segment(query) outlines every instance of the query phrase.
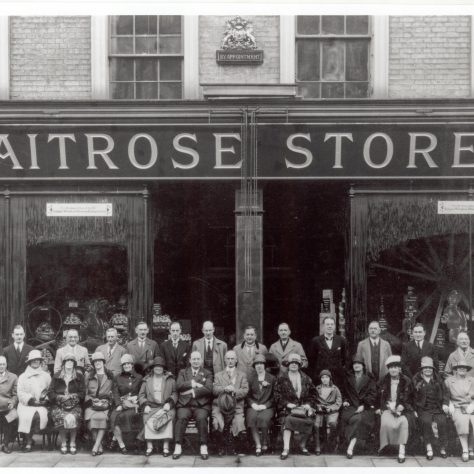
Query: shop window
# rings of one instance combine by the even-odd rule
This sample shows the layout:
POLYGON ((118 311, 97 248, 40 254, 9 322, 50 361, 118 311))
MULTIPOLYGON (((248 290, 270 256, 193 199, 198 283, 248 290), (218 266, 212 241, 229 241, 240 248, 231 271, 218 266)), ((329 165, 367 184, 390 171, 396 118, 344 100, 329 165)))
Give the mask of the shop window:
POLYGON ((296 82, 298 86, 298 94, 305 98, 363 98, 369 96, 370 20, 368 16, 296 16, 296 82))
POLYGON ((110 78, 110 93, 112 99, 181 99, 183 95, 183 36, 182 17, 169 15, 160 16, 152 15, 133 16, 129 15, 110 16, 110 33, 109 56, 110 78))

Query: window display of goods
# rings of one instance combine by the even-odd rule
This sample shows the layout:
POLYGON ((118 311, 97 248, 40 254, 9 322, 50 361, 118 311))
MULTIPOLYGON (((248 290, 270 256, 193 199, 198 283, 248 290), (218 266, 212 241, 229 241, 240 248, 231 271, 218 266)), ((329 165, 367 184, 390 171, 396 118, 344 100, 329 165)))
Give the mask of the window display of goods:
POLYGON ((171 319, 169 315, 155 315, 154 313, 153 318, 153 328, 156 329, 162 328, 167 330, 171 322, 171 319))
POLYGON ((111 318, 109 322, 110 327, 114 327, 119 330, 127 330, 128 328, 129 322, 128 318, 125 314, 121 313, 114 313, 111 318))
POLYGON ((35 333, 36 338, 40 341, 46 342, 50 341, 54 339, 56 335, 56 333, 49 322, 45 321, 45 322, 38 324, 40 325, 36 328, 35 333))
POLYGON ((77 315, 71 312, 65 319, 63 324, 66 326, 79 326, 83 323, 82 322, 81 318, 77 315))
POLYGON ((52 353, 48 348, 43 348, 41 351, 42 357, 44 358, 44 362, 46 365, 50 365, 54 364, 55 358, 52 353))

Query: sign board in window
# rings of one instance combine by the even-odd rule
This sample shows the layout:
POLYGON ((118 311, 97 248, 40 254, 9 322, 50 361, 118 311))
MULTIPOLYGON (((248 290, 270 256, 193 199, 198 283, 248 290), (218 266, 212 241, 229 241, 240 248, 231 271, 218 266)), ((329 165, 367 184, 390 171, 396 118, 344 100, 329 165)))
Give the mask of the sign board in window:
POLYGON ((46 208, 46 216, 67 217, 111 217, 113 213, 112 203, 88 203, 85 202, 81 203, 47 203, 46 208))
POLYGON ((474 201, 464 200, 466 201, 438 201, 438 214, 474 214, 474 201))

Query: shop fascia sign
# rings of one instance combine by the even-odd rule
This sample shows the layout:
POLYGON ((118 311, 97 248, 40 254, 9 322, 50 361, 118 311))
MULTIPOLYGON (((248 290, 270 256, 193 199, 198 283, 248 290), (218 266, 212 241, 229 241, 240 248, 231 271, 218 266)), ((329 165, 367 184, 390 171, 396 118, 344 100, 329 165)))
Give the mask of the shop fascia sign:
MULTIPOLYGON (((243 161, 241 127, 234 125, 216 125, 210 124, 154 126, 146 125, 140 127, 123 124, 110 126, 60 125, 17 127, 0 126, 0 181, 21 179, 30 180, 93 180, 124 179, 129 180, 240 179, 243 161)), ((474 178, 474 124, 378 124, 374 123, 332 124, 257 124, 257 176, 261 179, 388 179, 474 178)))
POLYGON ((463 200, 465 201, 438 201, 438 214, 452 214, 459 215, 461 214, 470 215, 474 214, 474 201, 463 200))
POLYGON ((91 202, 69 203, 48 202, 46 205, 46 215, 49 217, 112 217, 113 209, 112 203, 95 203, 91 202))

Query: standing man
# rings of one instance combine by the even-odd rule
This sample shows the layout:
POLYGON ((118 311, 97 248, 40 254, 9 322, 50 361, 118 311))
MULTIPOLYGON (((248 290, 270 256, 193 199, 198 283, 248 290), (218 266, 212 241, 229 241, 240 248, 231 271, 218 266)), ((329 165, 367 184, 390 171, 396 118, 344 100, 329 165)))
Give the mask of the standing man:
POLYGON ((113 327, 107 329, 106 333, 106 337, 107 343, 99 346, 96 348, 95 352, 100 352, 104 355, 106 359, 105 363, 105 367, 112 372, 114 376, 116 376, 122 373, 121 357, 127 353, 126 349, 122 346, 118 344, 118 331, 113 327))
POLYGON ((236 345, 233 349, 237 356, 238 362, 238 367, 240 371, 245 372, 248 379, 251 374, 255 372, 253 365, 256 356, 260 354, 264 356, 268 351, 265 345, 257 341, 257 335, 256 328, 251 325, 244 327, 244 341, 240 344, 236 345))
POLYGON ((25 336, 25 331, 21 325, 16 325, 12 331, 13 344, 10 345, 4 348, 3 353, 7 363, 8 368, 8 372, 15 374, 18 377, 26 368, 26 360, 29 353, 34 348, 24 342, 25 336))
POLYGON ((288 371, 287 367, 282 363, 288 361, 288 354, 295 353, 300 355, 302 363, 302 368, 306 368, 308 365, 308 360, 301 344, 290 337, 291 332, 288 323, 281 323, 278 327, 279 340, 271 345, 269 352, 277 358, 280 365, 280 374, 288 371))
POLYGON ((347 346, 345 338, 335 334, 335 330, 336 326, 335 321, 332 317, 325 317, 323 321, 323 334, 312 339, 309 359, 313 365, 311 373, 314 383, 319 385, 320 381, 319 376, 321 370, 326 369, 330 371, 333 377, 333 381, 336 386, 341 387, 344 379, 344 375, 347 358, 347 346))
POLYGON ((372 374, 377 382, 381 380, 388 373, 385 363, 388 357, 392 355, 391 345, 385 340, 380 337, 381 329, 378 321, 371 321, 368 328, 369 337, 359 342, 356 354, 356 359, 363 361, 365 365, 367 372, 372 374))
POLYGON ((178 395, 177 406, 177 420, 175 426, 175 449, 173 455, 173 459, 178 459, 182 453, 182 445, 185 432, 188 423, 191 417, 195 418, 199 437, 201 459, 208 460, 208 420, 211 410, 213 384, 212 375, 207 369, 202 368, 202 361, 201 354, 197 351, 193 351, 190 357, 190 367, 180 370, 176 384, 176 388, 178 395))
POLYGON ((88 350, 84 347, 78 344, 79 340, 79 335, 77 329, 68 329, 66 336, 66 345, 62 347, 57 350, 55 359, 54 368, 54 372, 55 374, 61 370, 62 366, 63 359, 66 354, 72 354, 75 356, 77 363, 77 367, 84 375, 84 370, 87 370, 91 366, 89 359, 88 350))
POLYGON ((474 349, 470 347, 470 338, 466 332, 459 332, 456 339, 457 349, 449 355, 444 371, 446 374, 453 375, 453 367, 459 363, 466 364, 472 368, 467 372, 467 376, 474 377, 474 349))
POLYGON ((214 335, 215 329, 212 321, 204 321, 202 328, 202 332, 204 337, 194 341, 192 348, 192 352, 196 351, 200 352, 204 367, 214 375, 225 369, 225 355, 227 351, 227 345, 224 341, 217 339, 214 335))
POLYGON ((144 375, 146 369, 149 363, 151 363, 155 357, 159 356, 159 348, 157 343, 147 337, 149 330, 148 326, 146 322, 141 321, 136 324, 135 331, 137 337, 128 343, 127 342, 126 349, 127 353, 133 355, 135 362, 135 369, 140 375, 144 375))
POLYGON ((181 339, 182 328, 181 323, 176 321, 171 323, 169 328, 170 338, 162 343, 159 347, 160 354, 165 360, 167 370, 173 374, 177 378, 180 370, 186 368, 190 353, 190 343, 182 340, 181 339))
POLYGON ((402 358, 402 366, 407 375, 412 378, 420 371, 421 363, 421 359, 424 357, 428 357, 432 359, 432 364, 436 373, 438 370, 438 358, 436 349, 433 344, 425 340, 426 332, 422 323, 416 323, 412 330, 413 340, 408 342, 403 346, 401 358, 402 358))
POLYGON ((11 453, 10 443, 14 442, 18 429, 18 418, 16 408, 18 402, 17 389, 17 376, 7 370, 7 361, 5 356, 0 356, 0 427, 3 434, 3 440, 2 451, 7 454, 11 453))

